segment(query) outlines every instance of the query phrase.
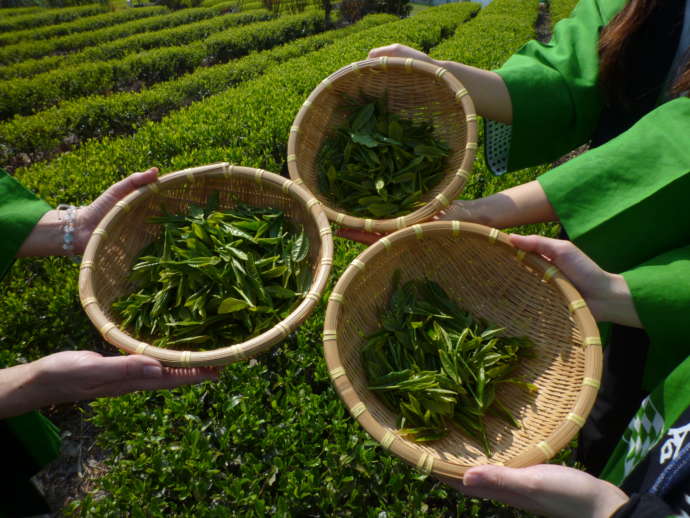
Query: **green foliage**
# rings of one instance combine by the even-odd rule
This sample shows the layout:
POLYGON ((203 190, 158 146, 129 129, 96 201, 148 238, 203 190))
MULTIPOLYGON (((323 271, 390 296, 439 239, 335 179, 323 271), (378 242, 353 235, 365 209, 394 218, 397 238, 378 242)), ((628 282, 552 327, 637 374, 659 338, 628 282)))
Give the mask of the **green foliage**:
POLYGON ((345 20, 350 22, 358 20, 363 16, 370 13, 388 13, 403 17, 409 15, 412 7, 411 6, 409 0, 342 0, 339 6, 339 10, 345 20))
POLYGON ((66 7, 62 9, 57 9, 30 11, 26 13, 0 19, 0 33, 38 27, 48 25, 70 21, 80 17, 89 16, 105 12, 107 8, 99 4, 91 4, 87 5, 74 7, 66 7))
MULTIPOLYGON (((193 44, 161 48, 129 56, 120 60, 89 63, 45 73, 31 78, 6 81, 0 85, 0 116, 6 117, 19 113, 31 113, 56 104, 61 101, 91 94, 130 89, 136 85, 149 85, 177 77, 194 69, 204 63, 218 63, 247 54, 251 51, 263 49, 294 39, 300 35, 320 32, 323 28, 323 16, 316 12, 312 11, 305 14, 282 17, 276 20, 239 27, 207 37, 201 32, 194 37, 206 38, 193 44)), ((218 25, 228 25, 270 18, 270 14, 265 9, 218 18, 218 25)), ((183 36, 176 42, 181 45, 188 36, 183 36)))
MULTIPOLYGON (((184 12, 185 16, 167 15, 168 19, 186 20, 183 25, 170 27, 154 32, 139 33, 110 42, 88 47, 80 52, 68 56, 59 62, 61 68, 66 66, 99 61, 116 59, 145 50, 189 43, 236 25, 256 20, 260 11, 256 10, 247 13, 219 15, 218 7, 213 8, 201 8, 198 14, 184 12), (201 16, 202 20, 194 21, 194 16, 201 16), (209 16, 209 11, 213 12, 214 16, 209 16)), ((0 50, 0 56, 13 55, 12 59, 16 59, 16 55, 22 53, 21 44, 9 46, 0 50)), ((23 49, 32 53, 42 46, 54 46, 50 40, 33 42, 34 49, 28 46, 23 49)), ((88 36, 80 38, 87 42, 91 41, 88 36)), ((268 19, 266 15, 262 19, 268 19)), ((150 23, 152 20, 144 20, 150 23)))
POLYGON ((570 16, 571 13, 577 3, 577 0, 549 0, 549 7, 551 18, 551 22, 552 26, 561 20, 570 16))
POLYGON ((157 4, 163 5, 173 10, 176 10, 186 8, 192 8, 200 6, 203 0, 157 0, 157 4))
POLYGON ((65 139, 86 139, 131 132, 147 120, 160 118, 168 112, 222 91, 261 74, 272 65, 319 49, 350 34, 394 20, 392 15, 370 15, 354 25, 338 30, 302 38, 274 49, 258 52, 225 64, 202 68, 177 79, 157 84, 140 92, 125 92, 108 95, 83 97, 73 101, 64 101, 60 105, 30 116, 15 118, 0 125, 0 160, 8 160, 17 153, 27 153, 38 155, 51 151, 64 144, 65 139))
POLYGON ((494 0, 486 7, 482 9, 474 19, 458 28, 456 34, 433 49, 431 56, 438 59, 455 61, 486 69, 496 69, 527 41, 535 36, 535 25, 539 10, 537 0, 494 0))
POLYGON ((33 40, 41 40, 103 28, 117 24, 162 14, 168 11, 163 7, 155 7, 136 9, 128 9, 110 13, 106 13, 67 22, 60 24, 5 33, 0 35, 0 45, 6 45, 33 40))
POLYGON ((20 1, 15 2, 6 0, 0 0, 0 18, 5 19, 16 16, 24 15, 37 12, 41 7, 34 5, 27 5, 20 1))
MULTIPOLYGON (((63 65, 82 63, 103 58, 102 52, 109 52, 110 58, 119 57, 137 50, 136 46, 131 50, 127 50, 130 44, 137 45, 136 35, 144 33, 154 33, 163 29, 170 29, 180 26, 183 33, 191 24, 193 29, 199 26, 193 24, 216 16, 227 11, 221 6, 209 8, 188 9, 181 11, 116 25, 91 32, 85 32, 39 41, 30 41, 13 45, 0 49, 0 56, 9 63, 22 58, 18 56, 45 56, 39 59, 26 59, 22 62, 0 68, 0 78, 9 79, 16 77, 26 77, 51 70, 63 65), (116 54, 105 44, 113 40, 119 40, 113 44, 122 51, 123 47, 120 47, 125 39, 124 53, 116 54), (90 47, 82 52, 76 52, 87 47, 90 47), (131 40, 126 39, 133 36, 131 40)), ((167 34, 175 38, 177 33, 167 34)), ((143 42, 147 41, 145 36, 143 42)))
POLYGON ((84 348, 93 349, 99 338, 79 304, 77 283, 78 267, 68 259, 58 258, 18 260, 0 286, 0 365, 13 365, 21 362, 34 360, 48 353, 59 350, 84 348))
POLYGON ((83 200, 86 193, 95 193, 128 171, 141 170, 152 163, 168 170, 221 160, 280 171, 285 163, 285 149, 291 123, 305 98, 324 77, 346 64, 365 57, 370 48, 398 40, 427 50, 448 35, 477 9, 476 4, 462 3, 443 6, 423 12, 414 18, 387 24, 353 34, 321 50, 273 67, 263 76, 171 114, 158 123, 150 122, 143 125, 133 137, 104 139, 100 142, 89 142, 74 152, 63 155, 55 160, 15 172, 21 181, 40 190, 43 196, 83 200), (98 176, 80 173, 90 171, 98 171, 98 176))

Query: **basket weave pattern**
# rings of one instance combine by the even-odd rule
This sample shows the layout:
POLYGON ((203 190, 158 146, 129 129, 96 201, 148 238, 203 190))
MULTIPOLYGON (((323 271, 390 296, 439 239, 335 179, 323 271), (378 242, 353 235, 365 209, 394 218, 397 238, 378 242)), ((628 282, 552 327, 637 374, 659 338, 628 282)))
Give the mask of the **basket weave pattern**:
POLYGON ((129 353, 145 354, 156 358, 166 365, 179 367, 221 365, 253 357, 281 341, 304 321, 319 301, 325 287, 332 263, 333 246, 329 222, 318 203, 311 195, 290 180, 262 170, 220 163, 185 170, 166 175, 154 183, 138 189, 121 201, 104 217, 90 239, 82 261, 79 282, 80 298, 86 313, 107 341, 129 353), (159 236, 162 226, 146 222, 151 217, 160 214, 163 204, 168 212, 186 212, 191 204, 205 205, 210 194, 215 192, 219 193, 219 209, 231 209, 239 202, 257 206, 267 206, 284 211, 288 219, 294 224, 303 226, 310 242, 309 261, 312 267, 312 286, 302 302, 288 317, 266 332, 239 344, 219 344, 217 349, 198 352, 163 349, 135 339, 119 326, 120 319, 111 309, 112 301, 134 290, 134 286, 128 281, 133 262, 141 250, 159 236))
POLYGON ((338 282, 329 300, 324 329, 324 348, 327 364, 337 391, 354 416, 375 439, 410 463, 427 472, 458 478, 472 465, 498 463, 518 467, 544 462, 566 445, 584 423, 596 396, 601 370, 601 343, 594 319, 575 288, 548 263, 533 255, 519 252, 510 245, 506 235, 483 226, 456 222, 425 223, 394 233, 365 250, 348 268, 338 282), (461 307, 516 336, 528 336, 535 344, 535 357, 524 360, 515 375, 537 385, 540 391, 535 395, 509 383, 497 389, 497 397, 522 424, 522 428, 514 429, 498 418, 489 417, 486 421, 488 436, 495 453, 489 460, 476 443, 454 428, 446 438, 429 443, 415 443, 397 435, 397 417, 368 387, 360 356, 363 337, 381 326, 378 319, 390 296, 392 276, 396 268, 401 270, 401 281, 428 278, 439 283, 461 307))
POLYGON ((303 105, 292 126, 288 143, 288 166, 291 178, 311 191, 322 203, 329 219, 345 226, 379 232, 390 232, 426 220, 444 208, 461 193, 468 179, 477 148, 477 118, 473 103, 462 84, 450 73, 444 69, 418 60, 386 57, 353 63, 337 71, 323 81, 310 95, 303 105), (365 219, 348 215, 320 192, 316 159, 324 140, 345 123, 348 115, 343 106, 349 99, 380 98, 387 98, 388 110, 406 119, 423 122, 433 121, 434 137, 446 143, 451 149, 447 162, 444 179, 420 199, 426 205, 402 217, 390 219, 365 219))

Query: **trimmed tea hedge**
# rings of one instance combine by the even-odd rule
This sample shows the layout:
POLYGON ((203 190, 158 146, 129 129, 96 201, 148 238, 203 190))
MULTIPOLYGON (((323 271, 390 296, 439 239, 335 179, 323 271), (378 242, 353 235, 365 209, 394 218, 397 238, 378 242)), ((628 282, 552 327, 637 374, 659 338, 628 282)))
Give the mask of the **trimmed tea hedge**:
POLYGON ((498 68, 513 52, 517 50, 528 40, 536 36, 535 25, 539 10, 538 2, 534 0, 494 0, 471 21, 459 27, 455 35, 433 49, 431 56, 438 59, 455 61, 486 69, 498 68))
MULTIPOLYGON (((305 34, 312 34, 323 30, 323 14, 314 11, 309 13, 284 17, 266 22, 260 22, 226 31, 192 45, 162 48, 132 55, 120 60, 90 63, 53 71, 26 79, 17 79, 0 82, 0 117, 6 118, 16 114, 27 114, 36 112, 63 101, 91 94, 129 89, 135 81, 141 85, 149 85, 176 77, 193 69, 202 64, 220 62, 246 54, 253 50, 265 49, 305 34)), ((258 11, 256 17, 271 17, 267 11, 258 11)), ((247 12, 241 16, 250 16, 247 12)))
POLYGON ((70 21, 80 17, 89 16, 105 12, 108 10, 105 6, 98 4, 90 4, 88 5, 56 9, 51 9, 41 10, 35 13, 31 12, 23 15, 15 16, 5 19, 0 19, 0 32, 6 32, 37 27, 70 21))
POLYGON ((134 20, 162 14, 169 11, 165 6, 153 6, 144 8, 130 9, 97 15, 55 25, 38 28, 27 29, 0 34, 0 45, 5 45, 33 40, 45 39, 92 30, 134 20))
POLYGON ((577 0, 550 0, 549 4, 551 19, 552 26, 562 19, 569 17, 572 11, 577 4, 577 0))
POLYGON ((51 162, 17 170, 17 177, 51 197, 58 196, 62 199, 71 195, 79 199, 86 193, 95 192, 126 172, 156 164, 165 169, 179 165, 176 155, 191 154, 186 162, 206 163, 209 157, 204 150, 223 146, 228 152, 222 157, 244 165, 280 170, 284 162, 285 147, 291 122, 306 96, 324 77, 345 64, 365 57, 370 48, 398 41, 427 50, 452 33, 458 25, 473 15, 479 9, 476 3, 462 2, 426 10, 415 17, 369 29, 347 37, 319 51, 272 67, 261 77, 194 104, 170 115, 158 123, 148 122, 134 136, 89 142, 73 152, 61 156, 51 162), (89 171, 99 171, 98 179, 79 176, 86 166, 89 171))
POLYGON ((317 50, 337 40, 359 31, 396 20, 394 15, 378 14, 368 16, 353 26, 303 38, 274 49, 253 54, 229 63, 200 69, 178 79, 158 84, 141 92, 127 92, 103 96, 92 96, 62 103, 58 106, 31 116, 19 117, 0 125, 0 160, 5 161, 17 153, 35 154, 48 152, 63 144, 65 138, 71 142, 113 134, 130 132, 140 124, 150 119, 158 119, 170 111, 230 88, 236 84, 259 75, 271 65, 317 50))
POLYGON ((25 7, 0 8, 0 20, 2 20, 16 16, 20 15, 24 15, 36 12, 44 8, 37 6, 29 6, 25 7))
POLYGON ((73 52, 86 47, 92 47, 81 53, 65 56, 48 56, 34 63, 25 63, 18 69, 23 70, 22 75, 26 75, 27 69, 33 73, 37 71, 32 65, 42 70, 49 65, 53 68, 69 63, 77 63, 101 59, 110 59, 141 50, 162 45, 162 38, 166 36, 181 43, 200 37, 195 35, 211 33, 233 25, 238 14, 230 14, 217 18, 223 8, 209 8, 189 9, 111 27, 88 33, 81 33, 45 40, 30 41, 0 48, 0 63, 9 64, 55 52, 73 52), (92 51, 91 59, 82 53, 92 51))
POLYGON ((139 52, 156 48, 178 46, 195 42, 207 38, 216 33, 233 27, 255 22, 268 20, 273 17, 270 12, 263 9, 256 9, 239 13, 233 13, 214 17, 209 20, 205 20, 177 27, 164 29, 154 32, 139 34, 97 46, 88 48, 79 53, 67 58, 61 66, 116 59, 139 52))

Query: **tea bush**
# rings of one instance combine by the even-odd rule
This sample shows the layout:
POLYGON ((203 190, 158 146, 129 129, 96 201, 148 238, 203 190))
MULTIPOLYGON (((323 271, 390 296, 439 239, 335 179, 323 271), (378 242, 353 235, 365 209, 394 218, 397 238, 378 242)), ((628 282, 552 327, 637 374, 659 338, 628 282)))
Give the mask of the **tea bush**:
POLYGON ((0 160, 7 160, 18 153, 29 153, 36 156, 65 145, 64 141, 84 140, 109 135, 132 132, 142 123, 151 119, 158 119, 168 112, 225 90, 241 82, 261 74, 271 65, 320 49, 336 40, 370 27, 397 20, 393 15, 369 15, 353 26, 302 38, 273 49, 260 52, 223 64, 202 68, 177 79, 160 83, 139 92, 125 92, 108 95, 96 95, 64 102, 57 106, 30 116, 15 118, 0 125, 0 160))
POLYGON ((88 61, 82 58, 78 51, 88 47, 97 47, 111 41, 124 39, 128 37, 142 33, 154 33, 161 30, 190 24, 211 18, 225 12, 226 8, 217 6, 212 8, 189 9, 173 13, 147 18, 113 26, 91 32, 72 34, 67 36, 52 38, 48 40, 22 43, 0 49, 0 55, 6 59, 16 61, 19 54, 40 56, 46 54, 43 58, 26 59, 22 62, 0 67, 0 78, 7 79, 18 77, 26 77, 54 69, 66 62, 74 63, 88 61), (54 52, 58 53, 54 55, 46 55, 54 52))
POLYGON ((6 45, 31 40, 40 40, 102 28, 138 19, 142 19, 156 15, 160 15, 167 12, 167 8, 160 6, 154 6, 138 9, 130 9, 91 16, 60 24, 9 32, 0 35, 0 45, 6 45))
MULTIPOLYGON (((136 54, 117 60, 89 63, 57 70, 26 79, 18 79, 0 82, 0 117, 6 118, 13 115, 32 113, 66 100, 91 94, 131 89, 135 81, 141 86, 152 84, 179 76, 194 69, 203 63, 223 62, 248 53, 253 50, 269 48, 304 34, 319 32, 323 29, 323 15, 316 11, 305 14, 289 16, 268 22, 256 23, 230 30, 205 39, 195 44, 160 48, 136 54)), ((272 17, 269 12, 259 10, 235 15, 246 21, 272 17)))
POLYGON ((89 16, 101 13, 107 11, 107 7, 100 4, 90 4, 88 5, 47 10, 29 11, 27 13, 0 19, 0 32, 6 32, 31 28, 58 23, 66 22, 81 17, 89 16))

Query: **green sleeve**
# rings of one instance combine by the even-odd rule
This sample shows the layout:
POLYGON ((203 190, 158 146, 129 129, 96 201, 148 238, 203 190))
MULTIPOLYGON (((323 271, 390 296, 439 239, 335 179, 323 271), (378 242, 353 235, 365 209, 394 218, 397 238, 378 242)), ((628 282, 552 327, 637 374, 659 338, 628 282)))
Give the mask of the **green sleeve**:
POLYGON ((530 41, 508 60, 497 72, 505 82, 510 95, 513 109, 512 133, 507 167, 509 171, 553 161, 587 141, 596 127, 602 102, 597 83, 599 66, 598 41, 600 31, 625 4, 625 0, 580 0, 570 16, 556 24, 552 38, 548 44, 530 41))
POLYGON ((3 237, 0 241, 0 278, 4 277, 13 262, 20 247, 40 219, 51 207, 37 197, 4 171, 0 170, 0 227, 3 237))
MULTIPOLYGON (((21 498, 34 496, 33 489, 27 477, 31 475, 46 464, 56 458, 59 453, 60 441, 59 430, 47 419, 36 411, 10 418, 3 421, 12 437, 5 438, 13 449, 11 458, 20 462, 22 466, 15 466, 15 476, 11 490, 17 502, 0 502, 0 514, 5 513, 9 516, 15 515, 15 511, 41 510, 41 502, 21 502, 21 498)), ((0 227, 3 236, 0 240, 0 279, 6 274, 23 242, 30 233, 38 221, 51 207, 37 197, 4 171, 0 170, 0 227)))
POLYGON ((647 358, 643 384, 646 388, 653 386, 670 373, 672 369, 690 355, 690 320, 688 316, 690 305, 690 245, 662 254, 622 274, 630 289, 635 307, 645 330, 650 338, 650 347, 647 358))
POLYGON ((572 240, 605 270, 618 273, 634 267, 667 251, 683 247, 690 243, 690 220, 688 209, 690 197, 690 148, 687 137, 690 133, 690 98, 679 98, 664 104, 649 113, 627 131, 603 145, 587 152, 542 175, 538 179, 563 226, 572 240))

